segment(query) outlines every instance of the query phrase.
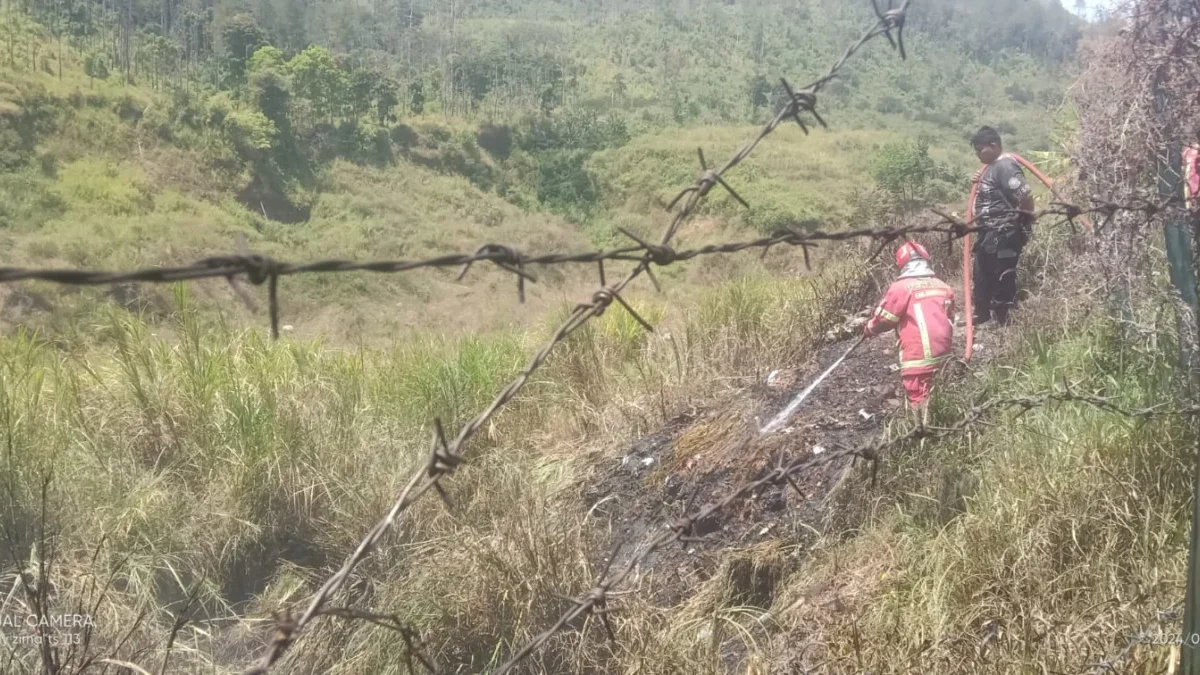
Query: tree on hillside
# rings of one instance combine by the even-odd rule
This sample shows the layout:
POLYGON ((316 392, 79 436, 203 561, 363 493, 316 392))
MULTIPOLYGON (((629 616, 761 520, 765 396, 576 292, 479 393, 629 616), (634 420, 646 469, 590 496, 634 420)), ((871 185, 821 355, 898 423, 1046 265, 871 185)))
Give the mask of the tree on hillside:
POLYGON ((250 73, 274 68, 281 69, 285 63, 285 59, 283 51, 272 45, 265 45, 256 50, 252 55, 247 65, 250 73))
POLYGON ((330 52, 322 47, 310 46, 288 61, 287 68, 292 78, 294 90, 297 96, 306 102, 315 119, 331 122, 341 113, 341 108, 346 96, 348 81, 346 74, 337 67, 330 52))
POLYGON ((376 117, 381 124, 386 124, 396 120, 394 111, 399 102, 399 85, 394 79, 384 76, 378 76, 375 81, 372 92, 376 107, 376 117))
POLYGON ((180 56, 180 48, 178 44, 161 36, 148 36, 138 51, 139 58, 143 61, 142 69, 149 73, 151 86, 157 88, 164 86, 170 82, 171 75, 180 56))
POLYGON ((256 106, 266 117, 272 121, 281 134, 287 137, 290 133, 290 110, 291 82, 286 74, 282 51, 275 47, 268 45, 257 50, 251 58, 248 65, 248 81, 249 89, 256 106))
POLYGON ((251 15, 247 14, 238 14, 231 18, 229 22, 223 29, 221 34, 225 49, 230 75, 238 82, 245 81, 246 65, 250 58, 259 48, 267 43, 265 34, 251 15))
POLYGON ((418 115, 423 114, 424 110, 425 100, 424 86, 421 80, 417 79, 411 83, 409 89, 410 99, 409 106, 412 113, 418 115))
POLYGON ((875 158, 873 174, 879 186, 899 199, 901 202, 911 204, 927 200, 937 200, 941 198, 940 190, 934 189, 934 181, 951 178, 950 172, 930 157, 928 139, 920 138, 914 143, 892 143, 884 146, 875 158))
POLYGON ((614 76, 610 86, 610 94, 611 96, 610 105, 616 107, 624 102, 627 94, 627 86, 624 75, 619 72, 614 76))

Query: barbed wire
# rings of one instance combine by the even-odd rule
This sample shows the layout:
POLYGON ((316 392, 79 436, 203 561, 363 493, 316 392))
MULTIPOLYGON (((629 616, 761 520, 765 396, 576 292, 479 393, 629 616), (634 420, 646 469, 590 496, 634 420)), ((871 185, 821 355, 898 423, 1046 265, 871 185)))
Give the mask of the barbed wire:
MULTIPOLYGON (((535 652, 555 635, 584 616, 595 615, 600 617, 609 639, 616 639, 607 615, 613 611, 607 605, 609 594, 655 552, 673 543, 690 544, 704 539, 694 535, 695 526, 740 500, 767 486, 790 487, 803 497, 805 492, 793 479, 798 473, 848 457, 859 457, 871 462, 873 480, 883 451, 910 441, 944 438, 966 430, 986 415, 1019 408, 1017 418, 1034 409, 1057 403, 1075 402, 1087 404, 1110 413, 1145 421, 1158 417, 1200 415, 1200 404, 1173 409, 1156 406, 1133 410, 1122 408, 1106 397, 1078 392, 1064 379, 1062 390, 1035 395, 993 400, 973 406, 961 419, 946 427, 917 426, 891 439, 883 438, 854 447, 844 447, 818 455, 809 455, 782 462, 758 480, 747 483, 719 500, 669 523, 666 530, 655 536, 614 575, 608 575, 623 543, 610 556, 594 587, 574 601, 552 626, 530 640, 493 674, 503 675, 535 652)), ((684 509, 691 509, 690 501, 684 509)))
MULTIPOLYGON (((876 20, 830 69, 826 74, 800 90, 794 90, 786 80, 781 80, 789 100, 763 129, 717 170, 710 169, 700 148, 698 154, 702 172, 692 185, 680 191, 667 208, 681 204, 656 247, 633 237, 641 247, 641 256, 633 270, 613 286, 607 283, 603 259, 597 260, 601 288, 594 292, 589 302, 578 304, 563 323, 510 384, 504 388, 484 410, 463 426, 455 438, 448 443, 440 420, 435 419, 433 443, 429 461, 412 476, 387 513, 367 534, 339 570, 320 587, 303 614, 296 620, 277 621, 276 635, 258 665, 247 671, 247 675, 263 675, 280 659, 302 630, 342 586, 356 567, 394 523, 399 514, 420 497, 434 489, 446 503, 450 501, 439 481, 442 477, 451 473, 466 459, 465 444, 494 414, 517 394, 558 344, 591 319, 600 317, 615 300, 647 330, 654 330, 619 294, 644 272, 659 287, 650 266, 668 264, 678 258, 668 247, 678 230, 715 186, 719 185, 743 205, 748 205, 724 179, 725 174, 740 163, 785 120, 794 120, 804 133, 809 132, 803 115, 809 115, 824 127, 825 123, 817 111, 817 95, 826 84, 834 79, 850 58, 870 40, 884 35, 903 57, 903 31, 907 10, 912 0, 888 0, 886 10, 872 0, 876 20)), ((265 265, 259 264, 250 280, 259 283, 269 280, 269 290, 273 308, 272 333, 277 336, 276 291, 278 274, 266 276, 265 265)), ((482 249, 476 254, 491 253, 505 255, 497 264, 520 272, 523 264, 507 251, 482 249)), ((523 294, 524 275, 518 275, 519 293, 523 294)), ((460 276, 469 269, 470 261, 464 264, 460 276)))
MULTIPOLYGON (((450 503, 441 481, 467 460, 467 442, 524 387, 557 345, 589 321, 602 315, 615 300, 648 331, 654 330, 620 295, 643 272, 659 287, 652 269, 703 256, 761 249, 764 256, 776 245, 800 246, 809 265, 810 250, 822 243, 864 239, 878 241, 877 255, 892 241, 915 234, 944 234, 948 244, 969 234, 987 229, 934 209, 938 219, 930 224, 824 232, 786 228, 756 239, 675 251, 671 244, 679 230, 718 185, 743 206, 750 206, 726 180, 726 174, 747 158, 762 141, 784 123, 793 120, 806 135, 812 123, 827 126, 817 109, 818 95, 864 45, 882 36, 905 58, 903 31, 910 0, 888 0, 886 8, 871 0, 876 19, 825 74, 798 90, 785 79, 780 79, 788 101, 760 131, 719 168, 711 168, 701 148, 697 151, 701 172, 692 185, 681 190, 667 206, 676 212, 656 245, 622 228, 621 232, 635 243, 609 250, 527 256, 504 244, 484 244, 473 253, 448 255, 419 260, 384 260, 360 262, 333 259, 295 265, 248 252, 242 237, 237 254, 209 257, 187 266, 149 268, 126 272, 0 267, 0 284, 31 280, 73 285, 99 285, 136 282, 165 283, 224 277, 237 289, 236 279, 243 278, 256 285, 267 284, 272 337, 279 336, 278 280, 283 276, 312 273, 353 272, 399 273, 416 269, 458 267, 460 280, 475 263, 488 262, 517 277, 518 297, 523 303, 525 283, 538 281, 528 266, 596 262, 601 284, 588 301, 576 305, 567 318, 532 357, 522 371, 449 441, 440 419, 435 419, 430 456, 398 493, 388 512, 370 529, 339 569, 321 585, 301 615, 293 617, 290 609, 274 614, 275 634, 256 665, 246 671, 246 675, 264 675, 277 663, 315 617, 325 615, 364 620, 400 631, 412 656, 414 634, 394 616, 376 615, 349 608, 325 607, 405 510, 431 490, 450 503), (605 261, 635 262, 635 268, 614 285, 607 283, 605 261)), ((922 434, 935 437, 956 432, 975 418, 969 415, 966 421, 936 433, 924 428, 879 445, 793 461, 690 517, 675 521, 669 530, 651 540, 650 547, 610 578, 605 568, 595 589, 575 604, 558 622, 515 654, 498 672, 507 672, 572 621, 586 614, 600 615, 611 635, 604 608, 610 589, 630 575, 637 563, 661 546, 689 539, 696 523, 749 492, 770 483, 793 483, 793 473, 852 454, 872 459, 880 449, 922 434)), ((1096 201, 1089 209, 1058 201, 1031 216, 1035 220, 1056 214, 1072 225, 1080 215, 1096 213, 1111 217, 1119 211, 1137 211, 1152 216, 1169 205, 1144 200, 1121 204, 1096 201)), ((432 671, 432 662, 418 655, 419 662, 432 671)), ((976 416, 991 408, 974 409, 976 416)), ((1009 404, 1023 404, 1015 398, 1009 404)))
MULTIPOLYGON (((609 596, 658 550, 673 543, 691 544, 706 541, 705 537, 695 536, 695 526, 767 486, 790 487, 803 496, 805 491, 793 480, 797 474, 847 458, 861 458, 871 463, 871 476, 873 483, 884 451, 914 441, 942 439, 966 431, 988 415, 1017 410, 1016 420, 1030 411, 1058 403, 1082 403, 1109 413, 1144 422, 1157 418, 1200 415, 1200 404, 1169 409, 1164 404, 1137 409, 1127 409, 1100 395, 1079 392, 1064 378, 1060 390, 1037 394, 992 400, 971 406, 961 418, 949 426, 916 425, 907 432, 889 438, 884 436, 856 447, 841 446, 831 452, 783 460, 759 479, 745 484, 720 499, 668 523, 665 531, 655 536, 616 573, 610 576, 611 567, 627 541, 620 542, 611 553, 593 588, 576 599, 552 626, 530 640, 493 674, 504 675, 530 656, 557 634, 586 616, 599 616, 610 640, 616 640, 615 633, 607 617, 615 611, 608 607, 609 596)), ((322 607, 316 614, 352 620, 360 620, 398 633, 406 644, 402 657, 410 673, 414 671, 414 660, 430 673, 437 672, 432 659, 420 651, 418 634, 394 614, 379 614, 354 608, 322 607)), ((1094 672, 1109 671, 1138 644, 1162 639, 1147 628, 1133 635, 1126 646, 1107 660, 1093 665, 1094 672)), ((1180 618, 1181 609, 1159 613, 1157 625, 1180 618)), ((277 630, 286 631, 290 618, 276 616, 277 630)), ((126 667, 142 670, 138 665, 121 663, 126 667)), ((695 493, 684 508, 691 509, 695 493)))
MULTIPOLYGON (((777 229, 770 235, 749 240, 677 250, 667 244, 652 244, 624 228, 617 229, 636 244, 618 248, 570 253, 526 255, 507 245, 490 243, 481 246, 473 253, 451 254, 418 260, 379 260, 362 262, 332 259, 299 264, 280 261, 259 254, 241 253, 236 255, 207 257, 191 265, 147 268, 124 272, 55 268, 0 267, 0 283, 39 281, 68 285, 92 286, 126 283, 166 283, 215 278, 235 279, 242 276, 255 285, 271 281, 270 310, 273 337, 278 337, 278 296, 275 284, 277 277, 311 273, 334 273, 357 272, 395 273, 424 269, 458 267, 461 280, 476 262, 490 262, 517 277, 519 299, 524 302, 524 282, 537 282, 537 276, 527 270, 529 266, 589 263, 603 263, 607 261, 648 262, 661 267, 707 255, 728 254, 753 249, 764 249, 764 255, 776 245, 798 246, 804 250, 806 265, 810 266, 809 251, 822 243, 864 239, 876 239, 883 245, 913 234, 945 234, 948 243, 996 225, 975 225, 930 206, 938 219, 930 223, 891 227, 854 229, 829 232, 820 229, 805 231, 794 225, 777 229)), ((1087 214, 1110 216, 1119 212, 1136 212, 1154 216, 1171 208, 1180 199, 1171 198, 1161 200, 1137 199, 1121 204, 1096 200, 1088 209, 1066 202, 1055 202, 1031 216, 1036 221, 1048 216, 1059 216, 1073 226, 1076 219, 1087 214)))

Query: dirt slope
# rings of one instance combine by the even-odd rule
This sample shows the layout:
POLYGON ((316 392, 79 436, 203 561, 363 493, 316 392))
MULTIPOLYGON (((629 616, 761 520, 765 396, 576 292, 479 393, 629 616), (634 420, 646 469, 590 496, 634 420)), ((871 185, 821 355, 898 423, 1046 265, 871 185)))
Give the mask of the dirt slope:
MULTIPOLYGON (((641 551, 651 535, 686 513, 695 511, 763 475, 779 462, 863 443, 879 432, 888 416, 904 414, 903 391, 898 373, 892 370, 897 361, 895 335, 891 332, 867 340, 813 392, 779 432, 763 436, 758 431, 857 339, 857 329, 846 327, 839 338, 820 347, 806 363, 781 370, 770 387, 765 381, 738 392, 704 410, 674 418, 656 433, 635 440, 618 460, 602 468, 601 479, 584 488, 584 498, 592 513, 612 535, 609 550, 622 541, 617 568, 641 551)), ((795 480, 803 495, 788 487, 771 486, 696 525, 696 534, 702 541, 669 547, 651 554, 634 575, 658 581, 641 587, 653 589, 655 601, 672 605, 687 597, 695 586, 716 571, 722 550, 749 547, 775 538, 807 550, 827 511, 827 498, 853 460, 842 459, 814 467, 795 480)), ((753 581, 746 604, 770 607, 773 582, 753 581)), ((988 360, 989 329, 977 332, 973 364, 988 360)), ((965 328, 960 319, 955 330, 955 354, 961 359, 965 346, 965 328)), ((961 283, 953 279, 957 300, 962 298, 961 283)))

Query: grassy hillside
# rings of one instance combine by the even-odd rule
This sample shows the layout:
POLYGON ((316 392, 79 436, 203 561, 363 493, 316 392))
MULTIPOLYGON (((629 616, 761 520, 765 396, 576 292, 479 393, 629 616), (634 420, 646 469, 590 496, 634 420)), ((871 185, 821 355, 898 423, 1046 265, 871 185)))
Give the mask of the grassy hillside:
MULTIPOLYGON (((7 492, 3 521, 22 560, 31 555, 41 521, 54 514, 56 559, 52 571, 62 599, 86 596, 89 575, 113 576, 120 582, 100 600, 96 648, 110 650, 141 605, 157 609, 135 629, 137 644, 151 651, 185 595, 199 596, 198 632, 187 631, 193 650, 175 655, 179 666, 230 672, 255 644, 253 625, 239 620, 310 593, 320 570, 339 559, 400 486, 408 472, 424 463, 429 417, 439 416, 452 428, 480 408, 516 370, 544 330, 479 338, 406 342, 392 349, 345 352, 298 340, 269 344, 258 333, 206 329, 181 288, 170 328, 180 337, 173 344, 152 335, 150 327, 115 310, 94 327, 104 344, 69 356, 24 335, 3 341, 7 492), (39 477, 55 466, 47 515, 38 507, 39 477)), ((610 312, 567 345, 509 410, 473 445, 479 461, 454 480, 460 515, 448 518, 435 502, 425 502, 407 515, 404 539, 390 541, 363 571, 372 595, 427 634, 439 662, 482 665, 495 642, 521 638, 545 619, 544 592, 570 593, 585 581, 592 540, 582 528, 582 507, 570 487, 589 474, 589 455, 611 450, 610 439, 653 429, 665 416, 728 386, 731 372, 758 372, 806 349, 839 316, 844 290, 862 279, 859 267, 829 264, 820 279, 781 281, 763 276, 716 288, 669 311, 642 303, 638 308, 661 329, 656 336, 641 331, 625 313, 610 312), (531 581, 515 596, 495 593, 514 573, 531 581)), ((302 658, 332 672, 395 672, 391 641, 337 631, 311 641, 302 658)))
MULTIPOLYGON (((4 252, 11 265, 119 269, 189 263, 205 257, 235 252, 235 234, 246 234, 251 250, 284 260, 415 258, 470 250, 484 242, 499 241, 521 249, 551 252, 584 249, 588 242, 560 217, 522 210, 453 171, 439 169, 438 136, 454 137, 439 124, 415 125, 414 153, 383 168, 336 159, 313 180, 305 222, 287 224, 264 216, 261 202, 253 209, 238 196, 239 174, 213 155, 225 142, 219 131, 203 131, 188 142, 164 139, 147 124, 155 105, 170 105, 159 94, 134 88, 101 86, 92 89, 77 77, 73 87, 47 75, 14 76, 5 95, 12 126, 30 129, 28 164, 0 174, 4 252)), ((453 284, 452 274, 296 277, 283 282, 284 317, 307 335, 349 339, 365 326, 376 337, 450 318, 448 309, 426 313, 427 299, 450 292, 458 296, 482 287, 490 298, 499 275, 481 268, 463 285, 453 284)), ((5 288, 10 309, 4 318, 8 324, 53 325, 57 332, 68 331, 94 308, 105 291, 74 293, 34 283, 5 288)), ((219 303, 238 324, 250 319, 223 282, 196 283, 197 300, 219 303)), ((170 310, 170 294, 163 289, 128 289, 120 302, 160 317, 170 310)), ((483 312, 462 327, 473 328, 501 324, 516 307, 515 294, 504 294, 497 304, 475 303, 483 312)), ((546 270, 544 284, 530 289, 534 304, 567 279, 566 272, 546 270)), ((463 161, 487 165, 471 136, 466 136, 475 155, 463 161)))
MULTIPOLYGON (((13 135, 12 166, 0 175, 2 246, 12 265, 117 269, 186 263, 234 250, 236 234, 246 234, 251 250, 283 260, 414 258, 471 250, 485 242, 503 243, 523 251, 545 253, 619 244, 618 226, 649 234, 665 225, 667 203, 698 171, 694 148, 703 147, 712 162, 723 158, 756 132, 751 126, 694 127, 643 134, 618 147, 574 152, 565 162, 535 156, 540 143, 571 143, 578 128, 594 129, 595 118, 568 118, 534 128, 518 142, 536 150, 497 158, 495 134, 513 136, 508 128, 412 117, 389 132, 385 161, 333 157, 283 201, 255 190, 255 158, 241 155, 236 115, 218 100, 206 106, 138 87, 88 81, 83 72, 68 67, 62 75, 14 70, 3 94, 13 135), (300 205, 305 216, 297 223, 284 216, 300 205), (189 115, 203 121, 179 122, 189 115)), ((590 269, 541 269, 527 309, 519 306, 500 273, 482 268, 457 285, 450 270, 394 275, 329 275, 288 278, 283 285, 284 321, 306 336, 324 336, 336 341, 392 338, 416 327, 495 328, 539 314, 591 277, 590 269)), ((807 136, 785 126, 732 179, 753 208, 747 211, 718 193, 702 213, 705 223, 684 231, 683 244, 708 243, 816 220, 833 227, 882 215, 891 199, 872 173, 883 148, 914 138, 901 130, 855 130, 836 129, 807 136)), ((30 282, 6 288, 6 326, 27 325, 73 335, 98 303, 111 299, 158 319, 171 310, 168 292, 147 288, 75 292, 30 282)), ((933 143, 930 157, 955 175, 927 196, 955 198, 971 165, 968 153, 953 135, 926 135, 933 143)), ((250 320, 260 325, 222 281, 196 284, 196 301, 240 325, 250 320)), ((712 266, 681 265, 673 274, 706 282, 738 273, 734 267, 714 276, 712 266)))
MULTIPOLYGON (((698 175, 697 148, 715 165, 752 137, 778 100, 777 77, 801 82, 828 64, 869 18, 869 2, 659 2, 295 3, 285 0, 171 2, 128 4, 130 32, 104 3, 94 15, 57 23, 61 2, 6 13, 0 63, 0 246, 7 265, 121 268, 175 264, 233 251, 240 233, 253 251, 284 260, 418 258, 499 243, 538 254, 624 244, 619 227, 656 238, 671 217, 665 205, 698 175)), ((42 588, 53 608, 94 607, 91 654, 136 662, 155 673, 184 607, 168 672, 237 672, 264 648, 273 609, 303 605, 428 459, 433 418, 452 432, 490 402, 599 280, 592 264, 542 269, 521 306, 511 276, 481 265, 457 283, 454 270, 295 276, 281 280, 283 339, 266 340, 265 292, 251 287, 252 309, 223 281, 81 290, 29 282, 0 288, 1 593, 24 610, 42 588)), ((770 500, 756 494, 705 540, 649 561, 614 603, 615 643, 590 619, 549 642, 520 672, 765 673, 824 667, 833 672, 1079 672, 1108 657, 1177 603, 1184 570, 1190 425, 1175 417, 1139 424, 1107 411, 1066 405, 990 417, 960 436, 893 447, 875 473, 861 465, 830 485, 808 475, 805 495, 759 521, 770 500)), ((868 307, 892 271, 858 243, 819 248, 809 273, 798 249, 704 258, 662 269, 663 294, 642 280, 623 295, 656 329, 648 334, 617 304, 561 345, 520 394, 469 444, 469 461, 445 481, 452 508, 427 494, 355 573, 334 604, 400 617, 441 672, 490 672, 590 587, 619 539, 635 545, 682 513, 691 494, 720 497, 779 460, 834 447, 846 430, 895 437, 910 427, 886 405, 897 377, 880 364, 775 443, 754 444, 754 424, 792 394, 761 386, 771 370, 817 373, 847 317, 868 307), (622 521, 605 514, 647 504, 646 515, 622 521)), ((961 203, 975 162, 965 139, 981 123, 1000 127, 1009 150, 1054 150, 1069 56, 1078 29, 1053 2, 914 2, 904 63, 880 39, 865 48, 821 102, 830 130, 782 127, 727 179, 752 209, 717 190, 674 241, 683 247, 748 238, 789 226, 834 228, 905 223, 915 202, 961 203)), ((934 423, 950 425, 984 399, 1045 392, 1063 380, 1129 408, 1175 403, 1184 389, 1173 372, 1175 344, 1155 279, 1131 325, 1109 318, 1100 289, 1111 275, 1080 241, 1047 224, 1023 260, 1022 282, 1033 295, 1011 330, 979 334, 983 357, 938 392, 934 423)), ((377 625, 321 616, 283 664, 295 672, 403 673, 404 637, 377 625)), ((891 336, 877 339, 859 365, 892 360, 891 336)), ((0 659, 36 669, 43 657, 24 644, 0 659)), ((936 246, 938 269, 948 275, 958 258, 936 246)), ((79 672, 84 654, 72 653, 59 672, 79 672)), ((607 265, 610 281, 630 265, 607 265)))
MULTIPOLYGON (((796 126, 785 126, 774 133, 747 162, 731 174, 730 184, 752 207, 747 210, 725 191, 715 191, 701 209, 700 215, 765 233, 811 221, 833 228, 881 216, 880 210, 895 203, 876 183, 875 170, 881 152, 887 145, 911 140, 905 134, 887 130, 844 130, 805 136, 796 126)), ((652 231, 661 230, 662 208, 700 173, 696 149, 701 148, 712 165, 732 155, 757 132, 748 127, 699 127, 639 137, 625 146, 597 154, 588 167, 597 175, 605 205, 598 223, 640 224, 652 231)), ((943 142, 932 148, 931 158, 959 175, 969 175, 969 168, 977 164, 968 146, 943 142)), ((934 178, 926 196, 936 202, 958 200, 962 181, 942 182, 934 178)))

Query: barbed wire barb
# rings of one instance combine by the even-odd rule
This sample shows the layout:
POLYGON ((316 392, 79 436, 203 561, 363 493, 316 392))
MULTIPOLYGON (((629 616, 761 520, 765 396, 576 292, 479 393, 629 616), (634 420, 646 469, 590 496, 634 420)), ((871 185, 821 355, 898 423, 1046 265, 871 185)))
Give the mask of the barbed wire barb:
MULTIPOLYGON (((479 413, 461 425, 453 439, 448 437, 440 419, 433 419, 431 449, 426 461, 419 462, 383 516, 367 532, 337 570, 322 583, 297 618, 289 608, 273 613, 274 633, 248 675, 263 675, 280 661, 313 620, 332 611, 326 607, 405 511, 430 491, 437 492, 448 508, 454 509, 442 482, 469 459, 469 441, 527 385, 558 345, 591 320, 602 316, 615 300, 648 333, 655 330, 622 296, 631 283, 644 274, 662 291, 652 269, 707 256, 761 249, 764 257, 777 243, 801 248, 807 269, 811 269, 810 248, 822 243, 864 239, 878 244, 872 259, 898 238, 919 234, 944 234, 950 243, 982 228, 935 210, 938 219, 924 224, 827 232, 809 224, 790 224, 765 237, 678 250, 671 245, 677 234, 718 184, 746 209, 751 205, 727 183, 725 174, 743 162, 779 126, 791 118, 808 135, 807 115, 824 129, 829 127, 817 110, 818 93, 841 72, 846 63, 871 40, 882 36, 906 60, 903 32, 911 0, 888 0, 887 8, 873 0, 874 21, 824 74, 797 89, 785 78, 779 79, 788 97, 775 116, 716 170, 697 147, 701 173, 666 205, 672 218, 655 246, 625 229, 617 229, 636 244, 611 249, 526 256, 504 243, 486 243, 470 254, 448 254, 420 260, 378 260, 362 262, 331 259, 302 264, 286 263, 249 251, 240 236, 236 254, 205 258, 192 265, 148 268, 126 272, 0 267, 0 283, 39 281, 82 286, 121 283, 162 283, 219 278, 235 283, 242 276, 253 285, 267 284, 272 338, 279 338, 279 277, 298 274, 366 272, 397 273, 420 269, 458 268, 457 280, 462 280, 475 262, 489 262, 517 279, 519 302, 525 302, 525 284, 538 282, 528 268, 538 265, 596 263, 601 287, 576 306, 521 370, 479 413), (634 269, 611 285, 604 269, 607 261, 633 262, 634 269)), ((958 431, 978 419, 994 403, 974 407, 961 423, 945 429, 920 428, 887 443, 848 448, 791 461, 728 496, 691 512, 698 490, 685 505, 685 516, 675 519, 615 572, 613 553, 592 590, 573 601, 573 606, 554 624, 517 652, 495 675, 505 673, 578 618, 596 613, 612 638, 616 637, 607 617, 613 590, 656 550, 669 544, 704 541, 695 536, 697 525, 750 491, 781 480, 799 489, 793 478, 799 471, 843 457, 864 457, 876 470, 881 450, 906 439, 933 438, 958 431)), ((1090 209, 1059 202, 1033 215, 1034 220, 1061 215, 1068 222, 1086 213, 1105 212, 1109 222, 1118 211, 1158 214, 1169 205, 1143 200, 1120 204, 1093 200, 1090 209)), ((1061 395, 1086 400, 1068 389, 1061 395)))
POLYGON ((800 472, 849 457, 862 457, 871 462, 870 472, 873 485, 876 479, 879 459, 885 450, 913 441, 945 438, 965 431, 990 414, 1013 408, 1029 409, 1060 403, 1074 402, 1089 405, 1121 416, 1134 418, 1200 415, 1200 405, 1192 405, 1172 410, 1161 410, 1159 406, 1137 410, 1124 409, 1099 396, 1078 394, 1065 389, 1034 395, 992 400, 970 407, 962 418, 947 427, 933 427, 920 424, 892 438, 881 438, 854 446, 838 445, 840 449, 818 455, 805 455, 784 463, 761 478, 746 484, 695 512, 690 512, 692 499, 685 508, 686 515, 672 521, 667 531, 654 537, 616 573, 595 586, 603 592, 597 595, 595 590, 582 598, 546 631, 535 637, 494 674, 503 675, 565 627, 572 618, 597 608, 597 600, 604 600, 656 551, 673 542, 687 543, 703 540, 693 536, 695 525, 766 486, 775 484, 800 472))
POLYGON ((405 644, 405 650, 403 656, 406 668, 410 674, 415 672, 413 661, 414 657, 428 673, 433 674, 437 672, 432 660, 427 657, 420 648, 420 636, 417 630, 408 627, 396 614, 378 614, 347 607, 331 607, 320 610, 320 615, 351 620, 360 620, 398 633, 405 644))
POLYGON ((816 110, 817 99, 815 92, 810 89, 803 90, 798 92, 793 89, 786 78, 781 78, 781 83, 789 99, 789 104, 785 109, 784 115, 794 120, 805 135, 809 135, 809 130, 800 115, 802 112, 811 114, 814 118, 823 128, 828 129, 828 125, 816 110))
POLYGON ((904 9, 908 4, 908 0, 903 1, 902 8, 893 8, 893 0, 888 0, 888 8, 885 12, 880 10, 877 0, 872 0, 872 5, 881 25, 881 31, 893 48, 898 49, 901 60, 907 60, 903 40, 903 31, 906 17, 904 9), (894 39, 891 33, 892 29, 896 31, 896 35, 894 39))

